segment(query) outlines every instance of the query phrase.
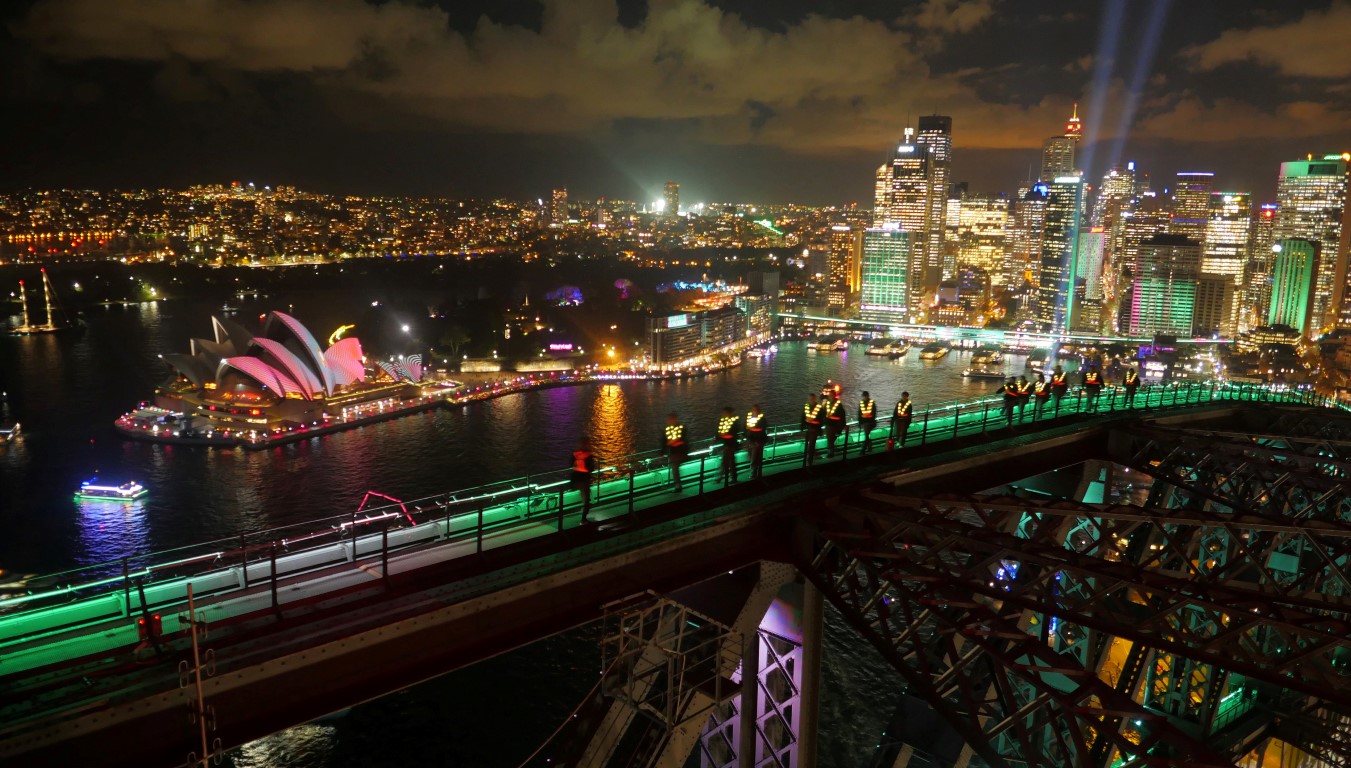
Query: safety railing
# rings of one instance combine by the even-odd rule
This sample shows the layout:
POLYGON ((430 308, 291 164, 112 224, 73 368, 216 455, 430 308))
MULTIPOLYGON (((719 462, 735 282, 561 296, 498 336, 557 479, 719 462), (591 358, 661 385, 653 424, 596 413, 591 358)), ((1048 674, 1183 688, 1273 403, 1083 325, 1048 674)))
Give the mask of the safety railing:
MULTIPOLYGON (((495 482, 422 498, 171 549, 136 555, 30 579, 30 593, 0 600, 0 653, 7 645, 122 617, 130 618, 183 603, 189 579, 199 598, 267 585, 277 609, 277 579, 337 565, 379 558, 386 565, 392 552, 435 543, 456 543, 481 553, 487 537, 533 525, 538 536, 565 529, 587 504, 567 469, 495 482)), ((1080 388, 1061 396, 1008 403, 999 394, 932 404, 914 413, 906 430, 889 416, 879 417, 876 428, 863 435, 855 419, 841 425, 833 439, 826 428, 809 445, 798 423, 768 428, 763 451, 763 472, 772 473, 822 462, 855 459, 862 451, 883 451, 889 439, 906 448, 1084 414, 1110 415, 1126 410, 1161 410, 1224 401, 1334 405, 1334 401, 1306 389, 1214 382, 1144 386, 1131 397, 1123 387, 1106 387, 1097 396, 1080 388)), ((603 462, 585 488, 599 516, 634 515, 643 501, 671 493, 671 467, 661 451, 647 451, 603 462)), ((721 445, 714 439, 691 441, 687 460, 680 465, 686 495, 701 495, 717 487, 724 473, 721 445)), ((749 472, 744 440, 735 454, 736 479, 745 479, 749 472)))

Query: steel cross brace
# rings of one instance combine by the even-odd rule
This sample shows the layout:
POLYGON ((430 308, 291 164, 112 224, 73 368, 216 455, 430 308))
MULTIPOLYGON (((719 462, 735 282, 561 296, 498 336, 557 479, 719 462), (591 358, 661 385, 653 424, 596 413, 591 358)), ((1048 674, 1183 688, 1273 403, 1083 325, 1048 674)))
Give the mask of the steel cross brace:
MULTIPOLYGON (((1297 575, 1284 580, 1282 589, 1291 593, 1316 591, 1327 573, 1342 583, 1341 592, 1345 595, 1348 576, 1344 569, 1351 560, 1351 545, 1343 539, 1334 542, 1324 538, 1315 541, 1311 536, 1331 530, 1351 521, 1351 483, 1339 479, 1303 476, 1303 485, 1296 485, 1294 473, 1275 474, 1247 462, 1231 467, 1221 466, 1213 455, 1200 448, 1182 445, 1162 446, 1157 440, 1149 440, 1123 463, 1187 494, 1187 510, 1201 505, 1195 500, 1202 499, 1232 510, 1236 520, 1265 515, 1299 524, 1303 531, 1300 541, 1310 541, 1311 551, 1322 566, 1303 561, 1297 575), (1163 458, 1150 458, 1162 452, 1163 458)), ((1231 561, 1231 567, 1260 572, 1264 582, 1276 582, 1276 578, 1267 568, 1273 553, 1291 550, 1292 536, 1301 536, 1297 530, 1278 533, 1259 532, 1251 536, 1244 547, 1257 555, 1231 561)))
POLYGON ((994 599, 1019 602, 1026 608, 1277 685, 1351 704, 1351 692, 1333 665, 1334 655, 1351 653, 1350 600, 1333 603, 1280 600, 1245 589, 1202 582, 1074 551, 1051 538, 1056 526, 1041 526, 1030 540, 956 520, 952 505, 944 516, 910 500, 867 492, 860 497, 878 528, 886 528, 879 541, 904 544, 881 556, 895 568, 927 581, 943 579, 964 583, 972 592, 994 599), (1206 632, 1192 631, 1179 617, 1184 610, 1206 617, 1206 632), (1018 577, 1001 582, 993 576, 1000 563, 1020 563, 1018 577), (1281 643, 1274 659, 1263 641, 1281 643))
POLYGON ((922 573, 914 581, 889 578, 883 572, 895 563, 885 558, 857 557, 833 540, 825 545, 807 575, 824 588, 825 594, 909 681, 933 676, 934 669, 922 660, 951 664, 944 672, 957 683, 964 700, 978 705, 963 712, 950 706, 953 694, 945 697, 930 688, 926 696, 968 740, 968 744, 985 759, 1002 766, 1009 757, 1035 765, 1086 765, 1093 740, 1107 738, 1128 759, 1125 765, 1144 764, 1163 749, 1193 765, 1232 765, 1231 761, 1173 727, 1165 718, 1142 707, 1067 656, 1058 654, 1018 626, 1021 609, 1005 616, 987 601, 973 599, 970 585, 922 573), (921 644, 899 645, 881 631, 922 612, 932 623, 935 637, 921 644), (868 582, 887 585, 888 600, 864 600, 865 595, 837 592, 832 586, 862 571, 868 582), (1011 728, 1021 748, 1019 755, 990 755, 991 736, 1011 728), (1150 722, 1149 734, 1137 734, 1138 742, 1122 732, 1123 720, 1150 722), (1047 675, 1058 675, 1071 684, 1068 691, 1048 682, 1047 675), (968 681, 961 673, 974 666, 982 674, 968 681), (1021 701, 1013 694, 1020 689, 1032 692, 1021 701), (978 694, 994 688, 995 699, 978 694))
POLYGON ((1203 582, 1224 583, 1233 588, 1250 590, 1318 612, 1329 607, 1326 599, 1312 597, 1272 578, 1263 565, 1270 552, 1260 551, 1249 540, 1252 532, 1277 533, 1288 539, 1294 537, 1322 559, 1330 577, 1335 577, 1344 589, 1343 594, 1351 594, 1351 579, 1341 566, 1351 557, 1351 523, 1315 520, 1298 521, 1264 512, 1239 510, 1228 514, 1194 506, 1177 509, 1122 505, 1097 505, 1068 501, 1041 501, 1010 497, 942 495, 924 499, 896 497, 899 502, 922 508, 930 514, 957 519, 976 519, 995 531, 1011 517, 1030 516, 1022 522, 1054 533, 1057 526, 1045 518, 1093 520, 1101 536, 1092 543, 1100 556, 1110 560, 1130 560, 1140 567, 1186 573, 1203 582), (1205 553, 1196 552, 1195 540, 1212 530, 1226 533, 1239 554, 1247 556, 1252 562, 1236 559, 1224 568, 1201 570, 1193 561, 1205 553), (1154 534, 1161 539, 1162 550, 1143 549, 1135 556, 1114 541, 1133 537, 1138 533, 1154 534), (1250 575, 1255 571, 1258 581, 1244 581, 1237 576, 1250 575))
POLYGON ((1351 486, 1344 480, 1311 473, 1297 462, 1251 456, 1254 451, 1220 442, 1198 443, 1128 432, 1117 433, 1134 444, 1128 454, 1115 456, 1119 463, 1168 482, 1191 493, 1221 504, 1243 506, 1249 510, 1267 505, 1293 517, 1307 517, 1315 514, 1330 502, 1344 503, 1351 486))
POLYGON ((1276 467, 1286 472, 1293 470, 1309 481, 1321 485, 1346 483, 1351 470, 1351 461, 1320 453, 1317 448, 1311 449, 1296 443, 1286 448, 1279 448, 1257 442, 1250 437, 1231 433, 1214 433, 1197 430, 1187 430, 1155 426, 1126 429, 1123 434, 1142 437, 1159 444, 1182 448, 1202 454, 1220 454, 1248 461, 1260 458, 1264 462, 1255 462, 1255 468, 1276 467), (1336 468, 1337 473, 1328 472, 1336 468))

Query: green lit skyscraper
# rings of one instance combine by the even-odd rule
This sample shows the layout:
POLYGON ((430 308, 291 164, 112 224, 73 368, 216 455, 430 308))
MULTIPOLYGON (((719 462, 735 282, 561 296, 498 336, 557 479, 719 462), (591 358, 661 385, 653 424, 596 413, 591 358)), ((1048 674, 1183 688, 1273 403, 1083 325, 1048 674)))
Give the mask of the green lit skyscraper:
POLYGON ((1344 252, 1345 220, 1347 209, 1348 175, 1348 160, 1342 155, 1329 155, 1320 160, 1313 159, 1282 163, 1277 191, 1277 216, 1274 228, 1274 239, 1278 241, 1295 238, 1305 239, 1318 244, 1319 259, 1316 266, 1312 311, 1308 325, 1308 335, 1315 337, 1321 335, 1323 328, 1336 319, 1339 325, 1351 326, 1351 315, 1343 319, 1330 316, 1338 309, 1333 303, 1335 298, 1341 295, 1346 276, 1344 252))
POLYGON ((1149 336, 1159 334, 1189 336, 1193 333, 1195 303, 1201 259, 1201 243, 1180 235, 1160 234, 1142 242, 1139 263, 1132 284, 1132 300, 1128 332, 1133 336, 1149 336))
POLYGON ((866 230, 863 235, 861 271, 862 275, 860 316, 864 321, 891 323, 909 323, 908 287, 911 259, 910 235, 893 226, 866 230))
POLYGON ((1041 249, 1040 275, 1037 296, 1035 320, 1038 326, 1050 333, 1064 333, 1073 310, 1073 281, 1077 271, 1077 257, 1083 194, 1082 179, 1076 175, 1058 177, 1048 184, 1048 193, 1041 249))
POLYGON ((1267 320, 1267 325, 1285 325, 1307 334, 1312 311, 1315 277, 1318 270, 1319 248, 1317 244, 1306 239, 1291 238, 1278 241, 1271 247, 1275 254, 1272 270, 1272 288, 1267 320))

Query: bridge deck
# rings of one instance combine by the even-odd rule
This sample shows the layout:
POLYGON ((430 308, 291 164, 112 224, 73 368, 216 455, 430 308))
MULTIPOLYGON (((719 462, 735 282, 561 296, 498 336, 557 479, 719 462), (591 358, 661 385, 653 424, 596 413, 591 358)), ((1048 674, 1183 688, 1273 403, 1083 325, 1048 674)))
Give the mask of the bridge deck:
MULTIPOLYGON (((188 694, 175 663, 190 649, 182 591, 190 581, 199 594, 197 622, 211 631, 205 643, 215 651, 212 701, 229 701, 224 681, 234 675, 236 686, 282 673, 286 658, 321 649, 366 641, 372 649, 418 633, 419 620, 453 658, 373 681, 346 671, 352 689, 344 698, 294 704, 285 723, 275 714, 230 729, 230 744, 324 714, 340 700, 344 707, 538 637, 595 618, 604 602, 650 588, 674 588, 732 565, 787 554, 783 531, 764 527, 765 510, 841 484, 861 483, 908 464, 916 482, 926 477, 926 465, 981 478, 983 488, 1029 474, 1015 465, 998 474, 981 463, 992 431, 1015 443, 1040 443, 1062 451, 1088 428, 1121 417, 1080 415, 1081 401, 1069 399, 1060 419, 1045 419, 1014 433, 1002 432, 1002 415, 985 400, 967 410, 926 419, 923 441, 940 437, 952 453, 915 445, 893 454, 876 452, 865 461, 821 458, 815 469, 803 470, 801 441, 777 442, 766 452, 765 474, 775 480, 722 489, 714 484, 717 459, 692 460, 683 496, 669 491, 665 468, 643 470, 602 484, 592 515, 600 525, 582 527, 577 502, 534 516, 518 501, 478 508, 471 523, 450 514, 403 527, 277 555, 275 579, 271 561, 248 561, 248 584, 240 566, 214 568, 154 584, 145 590, 147 607, 164 617, 163 653, 140 649, 134 618, 143 611, 138 594, 123 587, 41 609, 0 617, 0 757, 28 752, 68 757, 106 728, 132 728, 132 703, 180 706, 188 694), (693 558, 687 549, 693 541, 718 539, 720 529, 737 534, 693 558), (578 589, 586 582, 584 597, 559 595, 556 584, 578 589), (528 602, 540 618, 523 621, 520 607, 528 602), (582 573, 577 583, 559 575, 582 573)), ((1283 401, 1305 399, 1236 389, 1177 388, 1161 392, 1152 407, 1161 409, 1264 396, 1283 401)), ((403 647, 408 660, 427 655, 412 647, 403 647)), ((1121 403, 1104 401, 1112 411, 1121 403)))

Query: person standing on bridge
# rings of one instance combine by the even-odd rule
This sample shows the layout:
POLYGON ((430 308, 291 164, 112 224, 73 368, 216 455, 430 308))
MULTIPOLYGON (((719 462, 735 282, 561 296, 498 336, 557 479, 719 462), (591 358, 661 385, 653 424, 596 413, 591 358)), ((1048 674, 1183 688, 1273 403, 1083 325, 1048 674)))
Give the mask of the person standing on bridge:
POLYGON ((1016 378, 1011 376, 996 394, 1002 394, 1003 400, 1003 413, 1006 419, 1006 425, 1010 430, 1013 426, 1013 418, 1014 412, 1019 403, 1019 395, 1018 384, 1016 378))
POLYGON ((592 479, 595 471, 596 463, 589 439, 584 436, 579 442, 577 447, 572 453, 572 468, 569 483, 572 488, 580 492, 583 503, 582 523, 586 523, 591 507, 591 491, 592 479))
POLYGON ((1134 408, 1135 396, 1140 384, 1140 379, 1138 371, 1133 367, 1127 367, 1123 376, 1123 387, 1125 391, 1126 406, 1129 408, 1134 408))
POLYGON ((1019 377, 1018 388, 1018 417, 1020 422, 1025 419, 1025 412, 1027 404, 1031 401, 1032 395, 1032 386, 1025 376, 1019 377))
POLYGON ((831 397, 824 402, 823 410, 828 448, 828 458, 833 457, 836 443, 845 428, 846 420, 846 414, 845 409, 841 402, 839 389, 837 386, 831 397))
POLYGON ((802 423, 804 434, 804 464, 809 467, 813 464, 816 451, 816 444, 822 431, 821 414, 822 407, 817 399, 817 395, 813 393, 809 397, 809 401, 804 407, 802 423))
POLYGON ((1069 387, 1067 374, 1063 370, 1061 365, 1055 365, 1050 383, 1055 405, 1055 415, 1057 415, 1061 406, 1061 402, 1067 392, 1069 387))
POLYGON ((676 413, 672 412, 667 415, 663 444, 664 450, 667 454, 671 480, 677 493, 682 492, 681 466, 688 458, 688 449, 685 426, 680 422, 676 413))
POLYGON ((1051 385, 1046 379, 1045 374, 1038 374, 1037 380, 1033 385, 1034 409, 1034 422, 1039 419, 1047 403, 1051 399, 1052 389, 1051 385))
POLYGON ((1097 403, 1103 384, 1103 377, 1096 363, 1090 365, 1084 374, 1083 385, 1087 398, 1085 410, 1097 413, 1097 403))
POLYGON ((737 481, 736 452, 739 446, 737 441, 738 419, 732 407, 725 407, 717 424, 717 437, 721 451, 720 472, 721 480, 724 485, 733 484, 737 481))
POLYGON ((899 439, 899 444, 904 447, 913 418, 913 403, 908 392, 903 392, 895 408, 891 425, 891 440, 899 439))
POLYGON ((751 467, 751 479, 758 479, 762 477, 764 448, 767 441, 767 437, 765 417, 758 403, 753 405, 746 417, 746 435, 748 456, 751 467))
POLYGON ((862 444, 861 453, 865 454, 870 452, 871 448, 870 435, 876 424, 876 405, 867 391, 862 391, 860 398, 858 416, 859 428, 862 434, 862 444))

